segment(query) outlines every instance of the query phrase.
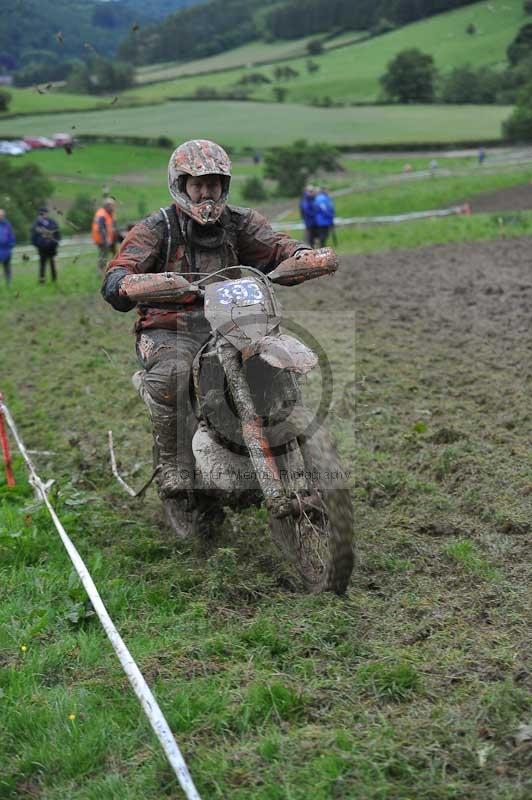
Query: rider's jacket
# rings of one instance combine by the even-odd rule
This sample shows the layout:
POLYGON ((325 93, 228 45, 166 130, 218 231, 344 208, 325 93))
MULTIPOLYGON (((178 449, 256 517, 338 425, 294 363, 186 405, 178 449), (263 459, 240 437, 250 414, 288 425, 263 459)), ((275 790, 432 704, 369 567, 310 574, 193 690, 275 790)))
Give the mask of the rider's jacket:
MULTIPOLYGON (((119 294, 119 283, 126 275, 144 273, 177 272, 184 274, 191 281, 200 276, 240 264, 254 267, 267 274, 281 262, 309 246, 272 229, 265 217, 253 209, 227 206, 216 224, 202 227, 195 223, 172 205, 151 215, 133 227, 126 236, 116 257, 109 262, 102 288, 103 297, 118 311, 129 311, 136 304, 119 294)), ((192 304, 178 304, 156 302, 137 305, 138 318, 135 327, 137 332, 146 328, 161 328, 173 330, 192 330, 198 325, 204 325, 203 300, 199 298, 192 304)), ((225 278, 240 278, 239 270, 226 270, 225 278)), ((219 275, 212 280, 221 280, 219 275)))

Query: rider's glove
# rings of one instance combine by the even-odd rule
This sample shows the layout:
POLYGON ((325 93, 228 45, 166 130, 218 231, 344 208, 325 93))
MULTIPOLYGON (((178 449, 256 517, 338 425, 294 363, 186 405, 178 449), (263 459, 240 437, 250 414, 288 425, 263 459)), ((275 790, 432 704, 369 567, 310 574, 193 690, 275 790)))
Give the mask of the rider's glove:
POLYGON ((268 277, 274 282, 283 285, 289 286, 298 284, 310 279, 334 273, 338 268, 338 259, 334 251, 330 248, 322 248, 317 250, 298 250, 295 255, 282 262, 272 271, 268 273, 268 277))

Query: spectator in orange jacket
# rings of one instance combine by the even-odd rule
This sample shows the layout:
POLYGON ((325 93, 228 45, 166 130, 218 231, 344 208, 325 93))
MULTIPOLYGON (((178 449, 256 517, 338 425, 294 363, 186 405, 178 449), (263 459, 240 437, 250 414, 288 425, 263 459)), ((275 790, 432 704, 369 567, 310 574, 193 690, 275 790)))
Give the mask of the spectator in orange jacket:
POLYGON ((94 216, 92 226, 92 237, 98 249, 98 268, 102 274, 105 270, 107 262, 110 255, 114 255, 116 251, 117 233, 115 217, 115 201, 109 197, 104 199, 102 207, 97 210, 94 216))

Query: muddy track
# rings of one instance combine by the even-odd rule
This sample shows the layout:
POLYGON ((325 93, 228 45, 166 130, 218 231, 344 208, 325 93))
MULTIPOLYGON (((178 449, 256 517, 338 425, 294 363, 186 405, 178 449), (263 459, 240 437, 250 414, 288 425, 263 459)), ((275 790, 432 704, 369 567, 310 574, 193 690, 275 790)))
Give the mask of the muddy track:
POLYGON ((461 202, 469 202, 473 213, 483 213, 513 211, 532 210, 532 183, 524 184, 495 191, 478 194, 473 197, 461 202))
POLYGON ((373 323, 388 323, 393 327, 411 331, 420 325, 427 336, 454 341, 465 337, 497 340, 497 348, 516 339, 529 338, 532 322, 532 239, 527 237, 496 241, 436 246, 410 251, 398 251, 385 253, 342 256, 340 270, 335 277, 298 288, 300 295, 308 304, 355 310, 358 327, 373 323))

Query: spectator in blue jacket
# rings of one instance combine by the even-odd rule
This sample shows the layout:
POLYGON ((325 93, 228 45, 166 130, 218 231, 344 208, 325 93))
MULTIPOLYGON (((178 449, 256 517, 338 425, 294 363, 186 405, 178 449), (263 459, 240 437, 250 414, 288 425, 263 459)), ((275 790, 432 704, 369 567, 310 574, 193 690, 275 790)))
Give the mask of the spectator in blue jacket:
POLYGON ((319 243, 319 247, 325 247, 330 232, 334 227, 335 208, 333 202, 326 189, 322 187, 318 191, 314 199, 314 219, 316 235, 319 243))
POLYGON ((314 202, 316 195, 316 188, 311 185, 306 186, 300 201, 300 211, 305 227, 306 232, 305 237, 306 242, 312 247, 317 236, 316 229, 314 202))
POLYGON ((13 229, 6 217, 4 209, 0 209, 0 261, 3 266, 4 274, 7 286, 11 284, 11 255, 16 241, 13 229))

